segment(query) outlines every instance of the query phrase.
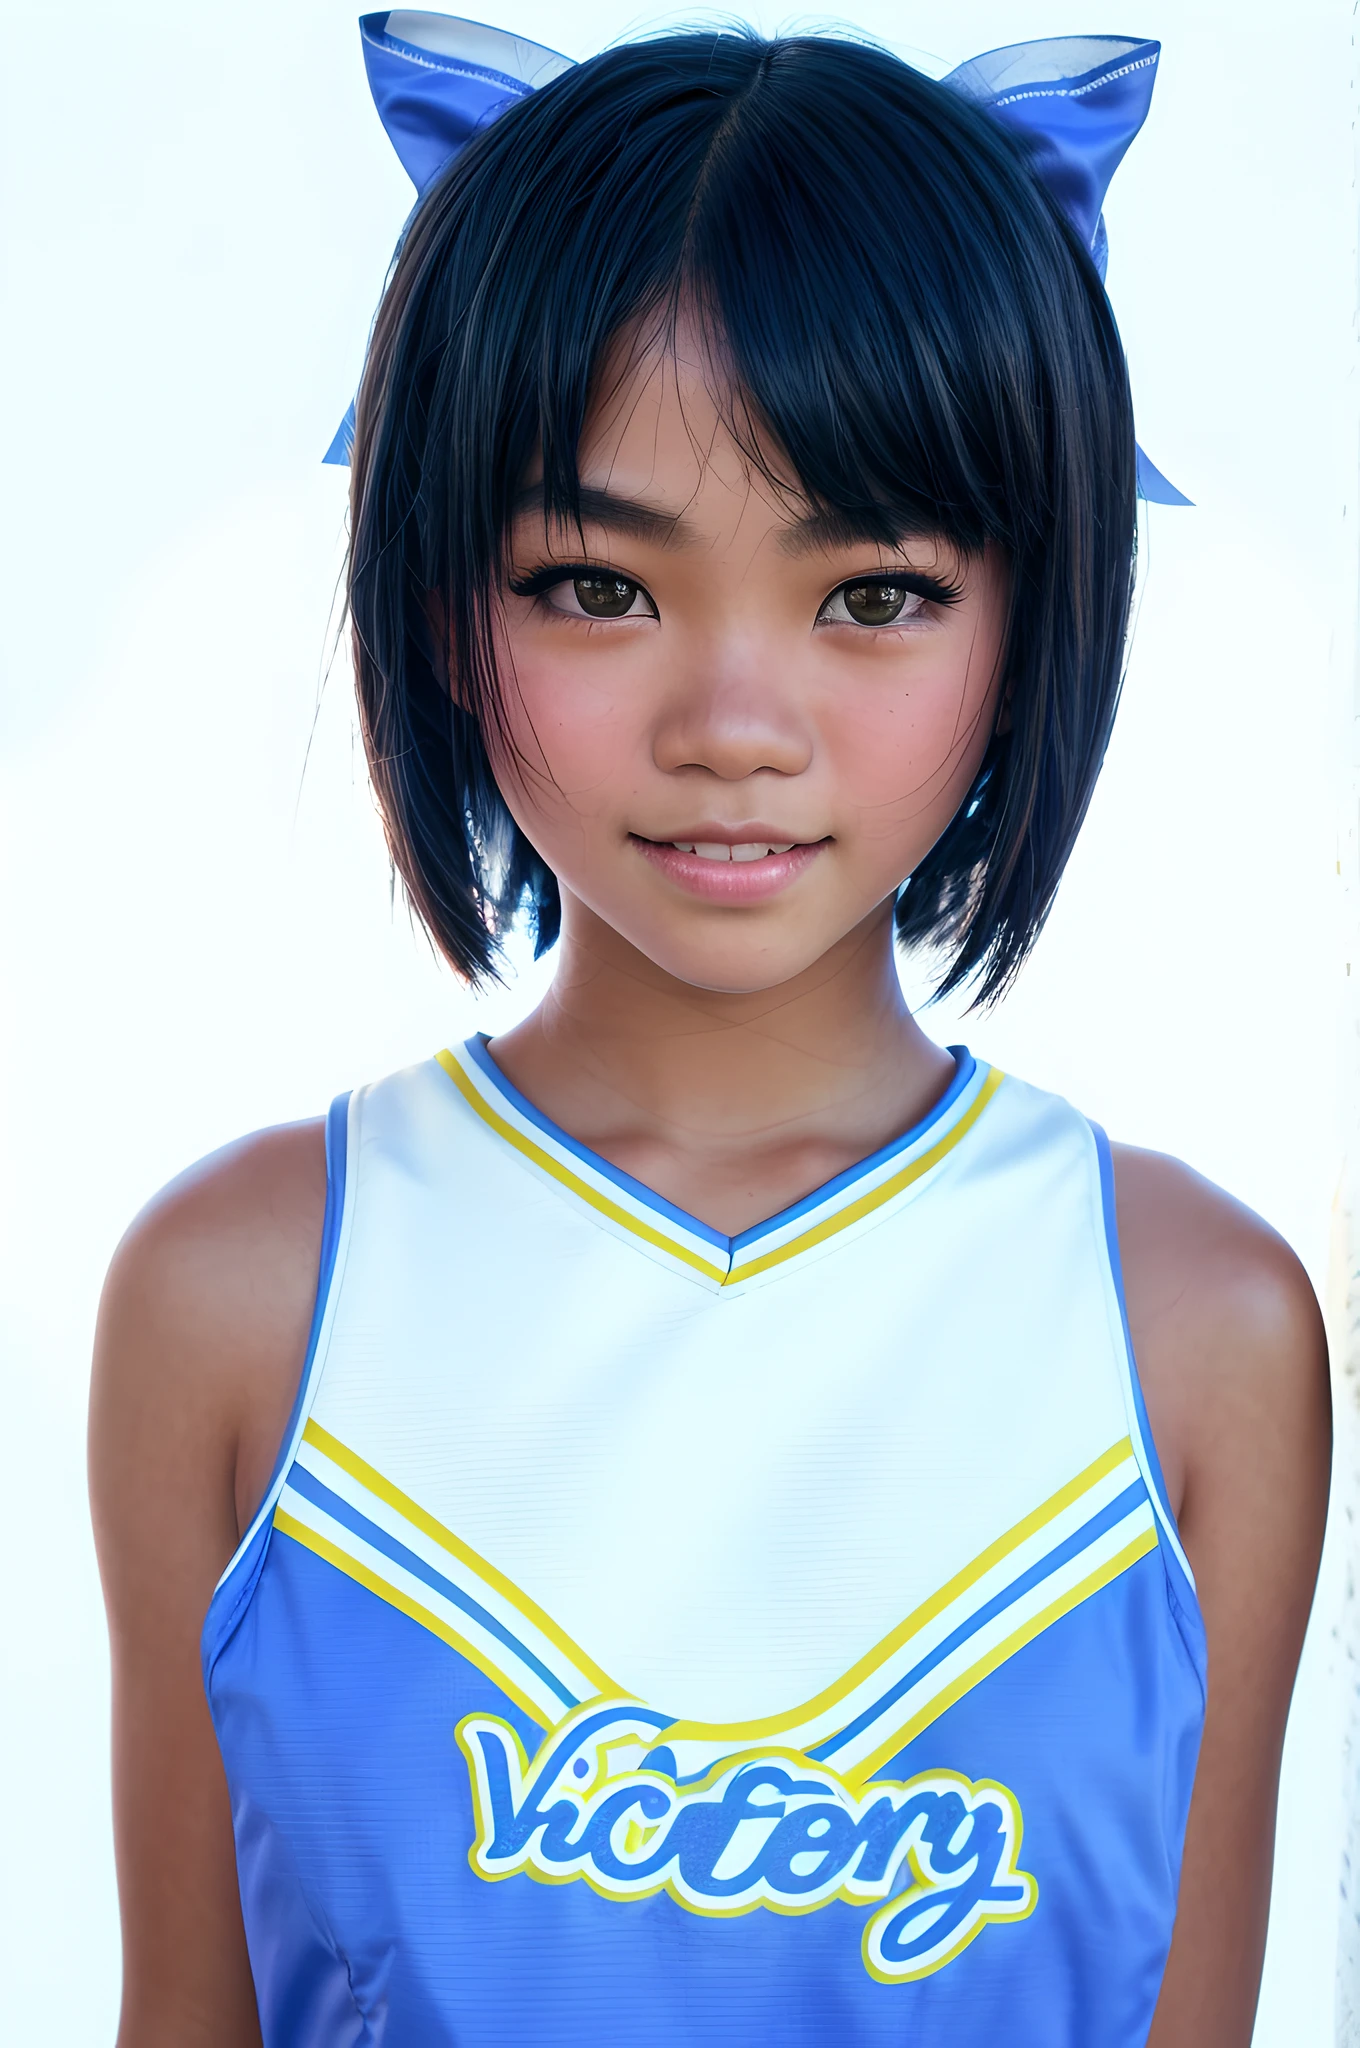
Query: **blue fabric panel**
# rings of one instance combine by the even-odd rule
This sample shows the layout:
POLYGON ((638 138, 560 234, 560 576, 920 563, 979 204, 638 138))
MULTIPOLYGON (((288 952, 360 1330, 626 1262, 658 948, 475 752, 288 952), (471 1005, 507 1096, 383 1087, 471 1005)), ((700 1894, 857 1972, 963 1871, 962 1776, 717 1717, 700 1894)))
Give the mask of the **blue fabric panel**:
POLYGON ((1040 1901, 1027 1921, 986 1927, 950 1965, 921 1981, 881 1985, 864 1970, 859 1946, 866 1911, 837 1901, 803 1917, 759 1910, 726 1920, 687 1913, 665 1895, 627 1903, 600 1898, 583 1883, 541 1885, 521 1876, 487 1884, 468 1865, 473 1825, 467 1770, 452 1731, 467 1712, 493 1712, 512 1724, 531 1755, 543 1733, 466 1659, 296 1543, 277 1537, 254 1600, 213 1673, 213 1702, 232 1791, 245 1912, 266 2048, 327 2048, 352 2041, 408 2048, 481 2048, 540 2041, 562 2048, 707 2048, 720 2039, 751 2048, 902 2048, 1140 2048, 1149 2024, 1169 1936, 1200 1718, 1198 1677, 1166 1610, 1166 1583, 1155 1552, 1031 1643, 952 1708, 879 1775, 897 1778, 940 1767, 1009 1784, 1025 1816, 1020 1865, 1037 1878, 1040 1901))
MULTIPOLYGON (((1040 1897, 1031 1920, 1018 1929, 990 1929, 968 1949, 979 1985, 1005 1985, 1012 1967, 1003 1947, 987 1936, 1034 1931, 1024 1970, 1010 1980, 1010 1994, 1046 2013, 1050 2033, 1036 2029, 1033 2039, 1060 2048, 1142 2048, 1160 1985, 1179 1884, 1181 1850, 1203 1728, 1199 1672, 1178 1628, 1168 1625, 1166 1581, 1155 1551, 1029 1644, 876 1774, 883 1778, 903 1778, 943 1760, 966 1775, 995 1777, 1015 1791, 1026 1821, 1019 1865, 1037 1878, 1040 1897)), ((998 2039, 1008 2044, 1031 2036, 1014 2033, 997 1998, 998 2039)))

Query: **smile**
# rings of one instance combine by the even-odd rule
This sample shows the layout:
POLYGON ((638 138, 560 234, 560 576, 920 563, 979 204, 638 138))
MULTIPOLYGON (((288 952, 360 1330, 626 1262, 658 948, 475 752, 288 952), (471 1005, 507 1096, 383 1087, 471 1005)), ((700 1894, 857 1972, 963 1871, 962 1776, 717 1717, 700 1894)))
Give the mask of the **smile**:
POLYGON ((675 885, 689 895, 731 905, 753 904, 772 898, 791 885, 831 842, 826 839, 809 842, 781 840, 766 832, 736 840, 699 837, 662 841, 631 834, 633 845, 675 885))
POLYGON ((718 861, 750 862, 791 851, 794 842, 770 844, 762 842, 753 842, 730 845, 722 842, 705 842, 689 843, 673 840, 672 845, 681 853, 693 854, 702 859, 718 861))

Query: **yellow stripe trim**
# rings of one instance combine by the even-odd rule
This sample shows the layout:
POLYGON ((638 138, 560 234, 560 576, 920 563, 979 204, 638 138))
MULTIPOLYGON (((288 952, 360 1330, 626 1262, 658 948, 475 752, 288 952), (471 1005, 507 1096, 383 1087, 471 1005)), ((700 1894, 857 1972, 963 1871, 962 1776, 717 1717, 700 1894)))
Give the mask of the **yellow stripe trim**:
POLYGON ((478 1667, 500 1689, 508 1695, 537 1726, 554 1725, 542 1705, 533 1701, 476 1647, 415 1600, 368 1570, 364 1565, 279 1507, 274 1510, 274 1528, 308 1549, 445 1642, 478 1667))
POLYGON ((804 1705, 777 1718, 733 1724, 677 1723, 667 1731, 667 1740, 684 1739, 747 1742, 775 1738, 831 1712, 915 1635, 1001 1562, 1133 1455, 1131 1441, 1127 1435, 973 1560, 875 1646, 842 1677, 804 1705))
POLYGON ((476 1088, 451 1053, 445 1049, 434 1056, 470 1106, 497 1134, 582 1200, 634 1234, 711 1279, 722 1281, 727 1277, 726 1267, 710 1262, 643 1221, 590 1186, 498 1114, 476 1088))
POLYGON ((888 1737, 869 1757, 843 1772, 848 1784, 861 1789, 879 1768, 964 1696, 1022 1648, 1157 1547, 1158 1535, 1154 1518, 1151 1526, 1084 1580, 1024 1624, 930 1701, 918 1714, 888 1737))
POLYGON ((934 1168, 956 1146, 977 1121, 1005 1078, 1001 1070, 991 1068, 973 1103, 937 1144, 889 1179, 805 1233, 782 1246, 748 1262, 727 1275, 724 1285, 733 1285, 803 1253, 866 1216, 889 1201, 934 1168))
POLYGON ((434 1057, 475 1113, 502 1138, 583 1201, 635 1235, 723 1286, 733 1286, 800 1255, 873 1213, 937 1166, 971 1129, 995 1095, 1005 1076, 1001 1070, 991 1067, 973 1102, 937 1143, 895 1175, 791 1241, 732 1270, 706 1259, 599 1192, 506 1120, 492 1106, 450 1051, 441 1049, 434 1057))
MULTIPOLYGON (((1126 1436, 987 1549, 912 1614, 835 1683, 801 1707, 774 1719, 728 1724, 677 1721, 667 1729, 667 1739, 748 1745, 776 1738, 834 1708, 909 1639, 1000 1562, 1133 1454, 1126 1436)), ((1149 1527, 1120 1552, 997 1645, 892 1734, 869 1757, 843 1773, 848 1783, 861 1789, 878 1768, 1023 1647, 1158 1546, 1155 1514, 1149 1527)), ((600 1695, 618 1698, 626 1695, 529 1597, 310 1417, 303 1437, 477 1573, 594 1682, 600 1695)), ((273 1525, 465 1655, 540 1725, 544 1709, 508 1680, 504 1672, 445 1622, 279 1507, 273 1525)))
POLYGON ((619 1697, 624 1693, 551 1618, 512 1582, 458 1538, 417 1503, 312 1418, 304 1426, 303 1438, 476 1575, 483 1584, 494 1589, 521 1617, 539 1631, 599 1693, 619 1697))

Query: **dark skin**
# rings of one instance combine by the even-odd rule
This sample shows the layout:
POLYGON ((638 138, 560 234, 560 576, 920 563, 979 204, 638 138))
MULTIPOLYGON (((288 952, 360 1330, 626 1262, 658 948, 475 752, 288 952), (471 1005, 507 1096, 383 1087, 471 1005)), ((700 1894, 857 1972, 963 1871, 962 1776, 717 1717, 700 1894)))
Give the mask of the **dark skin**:
MULTIPOLYGON (((511 1080, 576 1139, 727 1234, 774 1214, 915 1124, 947 1086, 951 1064, 905 1010, 893 961, 892 894, 963 800, 999 715, 1004 565, 950 560, 933 543, 874 553, 790 519, 789 495, 762 491, 724 438, 697 361, 666 371, 644 362, 582 447, 583 476, 601 500, 583 538, 593 558, 644 594, 624 618, 582 623, 571 594, 507 595, 502 632, 512 749, 495 766, 507 800, 562 882, 564 919, 557 976, 544 1004, 492 1048, 511 1080), (810 849, 797 879, 756 903, 678 885, 665 868, 666 844, 792 842, 810 849), (875 572, 952 591, 885 628, 858 625, 835 595, 875 572), (635 507, 620 520, 604 495, 635 507)), ((175 1182, 137 1221, 113 1261, 99 1320, 91 1416, 92 1500, 113 1643, 115 1812, 126 1963, 120 2048, 244 2048, 260 2040, 239 1905, 228 1794, 199 1671, 199 1638, 212 1591, 263 1496, 292 1403, 312 1314, 325 1196, 323 1129, 315 1122, 249 1138, 175 1182)), ((1173 1943, 1151 2048, 1249 2048, 1266 1927, 1280 1746, 1321 1548, 1330 1448, 1326 1350, 1316 1301, 1295 1256, 1261 1221, 1174 1160, 1116 1147, 1117 1204, 1130 1321, 1150 1418, 1205 1617, 1211 1683, 1173 1943)), ((517 570, 579 559, 582 534, 557 535, 528 521, 511 536, 517 570)))

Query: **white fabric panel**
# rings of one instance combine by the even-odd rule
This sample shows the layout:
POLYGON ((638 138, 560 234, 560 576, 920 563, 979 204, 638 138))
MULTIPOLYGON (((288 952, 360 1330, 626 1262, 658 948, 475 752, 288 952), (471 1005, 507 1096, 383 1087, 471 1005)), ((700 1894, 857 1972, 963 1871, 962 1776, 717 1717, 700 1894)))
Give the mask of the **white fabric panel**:
POLYGON ((1069 1106, 1009 1078, 942 1164, 885 1209, 796 1259, 737 1287, 715 1288, 606 1222, 487 1127, 433 1061, 363 1090, 351 1119, 352 1227, 313 1413, 317 1421, 511 1579, 625 1688, 687 1719, 728 1720, 781 1712, 830 1683, 961 1568, 1128 1434, 1093 1137, 1069 1106))

